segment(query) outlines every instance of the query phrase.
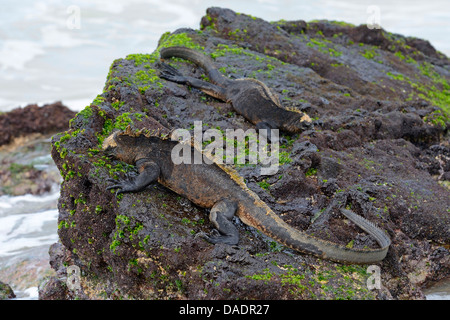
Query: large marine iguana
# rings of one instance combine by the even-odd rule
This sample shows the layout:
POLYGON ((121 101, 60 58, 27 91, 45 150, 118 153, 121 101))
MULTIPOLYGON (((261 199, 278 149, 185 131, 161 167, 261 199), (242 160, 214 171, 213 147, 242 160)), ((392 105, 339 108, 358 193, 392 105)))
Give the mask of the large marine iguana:
POLYGON ((200 52, 186 47, 170 47, 161 49, 160 54, 161 59, 167 59, 173 57, 182 58, 193 62, 200 67, 203 68, 211 82, 208 82, 191 77, 182 75, 179 71, 167 64, 161 62, 161 70, 160 77, 170 81, 191 86, 199 89, 209 95, 231 104, 235 111, 243 116, 249 121, 256 125, 256 129, 267 129, 269 139, 271 138, 270 133, 270 129, 279 129, 288 133, 296 133, 301 132, 312 127, 312 121, 308 115, 295 109, 289 110, 283 107, 277 95, 261 81, 251 78, 245 78, 233 80, 222 75, 214 65, 213 61, 208 57, 200 52))
POLYGON ((292 227, 285 222, 270 209, 254 192, 249 189, 235 170, 215 162, 211 164, 194 164, 193 160, 201 151, 191 145, 192 164, 174 164, 171 157, 172 150, 179 142, 142 132, 132 133, 128 127, 127 130, 113 133, 103 142, 103 149, 110 156, 127 163, 137 166, 139 173, 136 177, 126 177, 118 180, 108 179, 114 183, 106 189, 117 189, 116 194, 141 191, 155 181, 188 199, 198 206, 211 209, 209 217, 211 222, 217 229, 212 235, 202 235, 206 240, 212 243, 223 243, 234 245, 239 242, 239 232, 232 222, 232 218, 235 214, 246 224, 259 230, 266 235, 294 250, 315 255, 319 257, 345 263, 374 263, 385 258, 390 244, 390 240, 386 233, 367 220, 349 210, 341 209, 342 213, 350 220, 374 237, 381 247, 377 249, 361 249, 351 248, 314 237, 292 227))

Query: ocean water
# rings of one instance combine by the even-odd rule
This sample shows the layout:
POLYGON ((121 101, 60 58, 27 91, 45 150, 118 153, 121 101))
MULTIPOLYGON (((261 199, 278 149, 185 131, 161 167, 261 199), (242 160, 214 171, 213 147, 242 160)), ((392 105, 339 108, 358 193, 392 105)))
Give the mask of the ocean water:
POLYGON ((57 168, 50 155, 50 137, 36 137, 32 139, 25 140, 20 144, 0 147, 0 163, 2 170, 6 168, 12 163, 19 165, 32 166, 43 173, 52 184, 49 192, 38 195, 26 194, 14 196, 6 195, 0 195, 0 281, 8 283, 13 289, 18 299, 38 299, 38 284, 46 276, 51 275, 48 250, 50 245, 58 241, 57 230, 57 220, 58 216, 57 203, 59 196, 61 177, 57 168))
POLYGON ((55 186, 51 193, 40 196, 27 195, 14 197, 0 196, 0 280, 11 285, 18 299, 38 299, 38 283, 50 270, 48 260, 48 250, 50 245, 58 241, 57 230, 57 223, 58 211, 56 207, 59 194, 59 186, 55 186))
MULTIPOLYGON (((415 1, 387 1, 345 0, 341 1, 255 0, 251 1, 169 0, 164 1, 148 0, 70 0, 23 1, 3 0, 0 15, 0 113, 31 103, 45 104, 60 100, 73 110, 81 110, 101 92, 112 60, 134 53, 148 53, 153 51, 161 34, 184 27, 199 28, 200 20, 209 6, 225 7, 270 21, 300 19, 304 20, 323 19, 338 20, 358 24, 376 22, 388 31, 429 40, 436 49, 450 56, 450 2, 443 0, 415 1)), ((48 247, 57 241, 57 211, 56 206, 60 187, 56 184, 51 193, 39 196, 25 195, 16 197, 0 196, 0 280, 11 284, 19 299, 37 299, 37 280, 48 274, 48 247)), ((427 292, 430 299, 450 299, 449 281, 427 292)), ((46 162, 42 170, 56 170, 51 162, 46 162)), ((39 155, 48 159, 49 154, 39 155)))

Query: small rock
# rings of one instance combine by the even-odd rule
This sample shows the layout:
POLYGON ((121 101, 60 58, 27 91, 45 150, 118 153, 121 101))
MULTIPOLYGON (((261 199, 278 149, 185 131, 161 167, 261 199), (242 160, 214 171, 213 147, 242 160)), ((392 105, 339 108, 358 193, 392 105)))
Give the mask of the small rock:
POLYGON ((4 300, 11 299, 15 298, 16 296, 13 291, 11 287, 7 284, 0 281, 0 300, 4 300))

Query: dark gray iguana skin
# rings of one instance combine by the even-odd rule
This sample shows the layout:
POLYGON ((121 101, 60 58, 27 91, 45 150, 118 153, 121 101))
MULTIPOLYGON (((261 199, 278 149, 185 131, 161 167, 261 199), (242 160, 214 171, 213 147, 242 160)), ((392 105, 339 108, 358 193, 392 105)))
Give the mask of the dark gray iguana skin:
POLYGON ((198 51, 184 47, 169 47, 161 49, 160 54, 161 59, 167 59, 171 57, 176 57, 185 59, 193 62, 197 65, 204 69, 211 82, 204 81, 191 77, 182 75, 178 70, 166 64, 162 63, 160 77, 170 81, 191 86, 199 89, 209 95, 231 104, 235 111, 243 116, 249 121, 256 125, 256 129, 279 129, 288 133, 297 133, 312 128, 312 123, 310 117, 306 114, 297 110, 290 110, 283 108, 276 94, 263 83, 257 79, 247 78, 233 80, 225 77, 218 71, 210 58, 198 51))
MULTIPOLYGON (((106 189, 117 189, 116 193, 135 192, 142 191, 150 184, 156 181, 162 185, 187 198, 198 206, 211 209, 210 214, 210 220, 217 229, 215 233, 209 236, 203 235, 205 239, 212 243, 224 243, 234 245, 239 242, 239 234, 237 229, 230 220, 235 214, 246 224, 259 230, 266 235, 294 250, 315 255, 319 257, 345 263, 374 263, 385 258, 390 244, 390 240, 386 233, 365 219, 348 210, 340 210, 345 216, 374 237, 381 247, 377 249, 360 249, 350 248, 314 237, 295 229, 287 224, 278 216, 253 192, 248 188, 236 171, 216 163, 210 164, 174 164, 171 157, 172 150, 178 142, 165 138, 141 134, 134 134, 128 131, 114 133, 104 140, 103 148, 107 154, 129 164, 136 165, 140 174, 133 178, 127 177, 118 181, 109 179, 115 183, 106 189)), ((191 146, 192 156, 200 151, 191 146)))

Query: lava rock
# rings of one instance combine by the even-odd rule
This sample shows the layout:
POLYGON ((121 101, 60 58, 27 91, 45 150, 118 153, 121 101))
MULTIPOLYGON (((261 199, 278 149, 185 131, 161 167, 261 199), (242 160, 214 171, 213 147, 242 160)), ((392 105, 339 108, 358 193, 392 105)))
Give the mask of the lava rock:
MULTIPOLYGON (((450 192, 448 188, 446 153, 435 146, 448 147, 448 116, 445 102, 436 90, 449 82, 449 59, 444 56, 427 56, 425 46, 421 52, 412 49, 404 36, 331 21, 308 23, 297 21, 272 23, 227 9, 210 7, 201 21, 201 30, 182 29, 162 35, 157 51, 147 54, 133 54, 113 62, 105 86, 105 91, 71 121, 70 129, 52 138, 52 156, 64 179, 59 200, 58 236, 65 251, 54 250, 53 268, 63 270, 62 265, 77 265, 82 270, 82 298, 202 299, 425 299, 421 289, 429 282, 449 275, 448 267, 439 263, 438 243, 450 243, 450 192), (285 142, 280 149, 280 165, 275 175, 261 176, 258 165, 243 164, 236 167, 248 186, 283 219, 299 230, 345 246, 377 247, 375 240, 340 215, 339 208, 347 207, 386 230, 393 241, 388 256, 380 263, 382 290, 380 294, 366 290, 366 266, 347 266, 291 251, 234 218, 241 237, 239 246, 212 245, 193 235, 212 231, 208 219, 209 210, 198 207, 157 183, 138 193, 126 194, 116 199, 114 193, 106 191, 107 179, 119 177, 136 169, 105 157, 101 149, 102 140, 113 131, 130 125, 134 130, 145 129, 167 133, 176 128, 192 129, 194 121, 202 121, 205 128, 250 130, 253 125, 234 111, 230 105, 194 89, 159 78, 159 48, 172 45, 183 45, 200 50, 213 58, 219 70, 230 78, 253 77, 264 82, 278 94, 283 105, 308 111, 315 122, 315 129, 294 135, 282 134, 285 142), (437 179, 429 173, 442 172, 437 179), (441 162, 429 162, 438 155, 441 162)), ((175 58, 169 62, 184 74, 199 78, 204 71, 185 61, 175 58)))

